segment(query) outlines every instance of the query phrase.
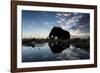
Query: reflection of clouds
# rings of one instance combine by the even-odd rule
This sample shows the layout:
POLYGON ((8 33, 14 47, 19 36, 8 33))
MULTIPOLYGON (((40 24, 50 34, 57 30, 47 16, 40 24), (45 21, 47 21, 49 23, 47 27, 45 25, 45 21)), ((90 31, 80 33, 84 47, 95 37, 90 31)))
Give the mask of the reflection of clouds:
MULTIPOLYGON (((60 53, 55 53, 57 54, 51 53, 50 55, 50 53, 46 55, 45 55, 42 57, 46 59, 47 58, 53 60, 74 60, 87 59, 89 58, 89 52, 88 52, 83 49, 73 47, 75 46, 70 45, 70 47, 65 49, 65 50, 60 53)), ((42 48, 41 50, 43 50, 42 48)), ((50 50, 49 52, 51 52, 50 50)))
POLYGON ((46 61, 57 61, 72 60, 78 60, 85 59, 83 60, 88 59, 89 59, 89 55, 90 56, 88 51, 84 50, 84 47, 83 49, 81 48, 77 48, 71 45, 69 46, 71 47, 67 48, 60 53, 56 53, 56 54, 51 52, 51 51, 47 43, 45 44, 36 44, 35 47, 27 46, 22 46, 22 61, 25 62, 31 62, 46 61))
POLYGON ((83 49, 77 48, 73 47, 75 46, 70 45, 70 48, 68 48, 62 52, 63 58, 66 60, 75 60, 84 59, 88 59, 89 57, 89 53, 83 49))

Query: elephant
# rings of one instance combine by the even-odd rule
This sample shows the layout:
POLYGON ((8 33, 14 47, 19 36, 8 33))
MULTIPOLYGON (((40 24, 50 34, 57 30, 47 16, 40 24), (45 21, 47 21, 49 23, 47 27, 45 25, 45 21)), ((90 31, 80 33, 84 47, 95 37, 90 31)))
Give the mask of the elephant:
POLYGON ((53 41, 55 42, 49 42, 49 46, 51 51, 54 53, 60 53, 64 50, 70 47, 70 43, 67 43, 67 44, 63 42, 57 41, 53 41))
POLYGON ((61 27, 53 27, 49 35, 49 38, 50 40, 55 40, 55 41, 51 41, 49 42, 49 46, 51 50, 53 53, 61 53, 64 49, 69 48, 70 44, 69 42, 62 42, 62 41, 59 41, 57 39, 60 39, 60 40, 67 40, 70 39, 70 33, 68 31, 64 30, 61 27), (55 39, 56 39, 56 40, 55 39))
POLYGON ((66 40, 70 39, 70 33, 68 31, 64 30, 60 27, 53 27, 49 35, 49 39, 59 39, 66 40))

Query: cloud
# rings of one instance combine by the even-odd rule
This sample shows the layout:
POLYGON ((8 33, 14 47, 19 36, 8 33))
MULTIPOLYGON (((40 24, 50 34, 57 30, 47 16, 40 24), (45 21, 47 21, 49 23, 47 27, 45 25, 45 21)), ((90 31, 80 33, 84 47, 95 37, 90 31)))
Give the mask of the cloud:
POLYGON ((81 29, 76 29, 74 33, 77 34, 83 33, 79 30, 81 29))
POLYGON ((71 35, 82 36, 86 36, 84 35, 88 36, 89 34, 90 28, 89 29, 90 25, 90 15, 85 13, 64 13, 60 14, 56 14, 60 16, 58 16, 58 21, 57 22, 59 27, 63 28, 63 29, 71 32, 73 34, 71 35), (87 34, 88 32, 88 35, 87 34))
MULTIPOLYGON (((61 23, 62 27, 63 28, 69 30, 70 29, 74 26, 77 26, 77 23, 82 16, 81 15, 79 16, 74 16, 68 19, 66 19, 62 18, 63 20, 58 21, 61 22, 63 23, 61 23)), ((61 18, 60 18, 60 19, 61 19, 61 18)))
MULTIPOLYGON (((77 22, 83 16, 79 15, 77 16, 70 17, 72 15, 72 13, 62 13, 62 14, 61 13, 57 13, 57 15, 59 15, 58 19, 60 20, 60 22, 64 22, 67 25, 68 24, 74 23, 77 22), (70 17, 69 19, 68 17, 70 17)), ((58 22, 59 22, 59 21, 58 22)))
POLYGON ((70 30, 71 38, 89 38, 90 34, 89 32, 83 33, 84 32, 79 29, 75 29, 77 30, 70 30))
POLYGON ((58 20, 57 23, 62 23, 62 21, 58 20))
POLYGON ((44 21, 44 23, 43 23, 45 28, 48 28, 46 29, 51 28, 52 28, 54 24, 55 23, 51 22, 44 21))
POLYGON ((63 22, 64 21, 67 19, 60 17, 59 20, 63 22))
POLYGON ((33 21, 30 23, 34 24, 36 22, 33 21))
POLYGON ((44 23, 45 25, 49 25, 49 22, 45 21, 44 23))
POLYGON ((58 13, 55 15, 60 16, 64 16, 62 17, 66 16, 69 16, 73 13, 69 13, 65 12, 67 13, 58 13))
POLYGON ((63 16, 70 16, 72 14, 70 13, 63 13, 63 16))

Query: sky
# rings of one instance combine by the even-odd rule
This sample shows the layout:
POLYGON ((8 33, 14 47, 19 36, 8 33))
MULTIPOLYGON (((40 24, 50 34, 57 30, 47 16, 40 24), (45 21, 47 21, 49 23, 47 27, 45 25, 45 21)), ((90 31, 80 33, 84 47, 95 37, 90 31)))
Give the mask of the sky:
POLYGON ((89 13, 85 13, 69 12, 58 12, 38 11, 22 10, 22 38, 34 38, 32 37, 39 38, 47 38, 52 28, 56 26, 59 27, 60 27, 65 30, 70 32, 72 38, 73 37, 88 37, 90 32, 90 15, 89 13))

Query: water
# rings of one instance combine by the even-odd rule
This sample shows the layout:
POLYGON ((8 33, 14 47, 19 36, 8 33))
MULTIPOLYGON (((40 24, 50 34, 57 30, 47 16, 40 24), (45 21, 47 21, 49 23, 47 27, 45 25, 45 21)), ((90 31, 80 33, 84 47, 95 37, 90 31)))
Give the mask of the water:
POLYGON ((22 46, 22 62, 32 62, 47 61, 55 61, 70 60, 76 60, 89 59, 89 55, 90 57, 89 52, 89 51, 86 50, 82 48, 76 48, 72 45, 70 44, 66 46, 61 44, 57 45, 59 43, 52 43, 54 44, 50 43, 46 43, 44 44, 38 44, 34 46, 36 47, 28 46, 22 46))

